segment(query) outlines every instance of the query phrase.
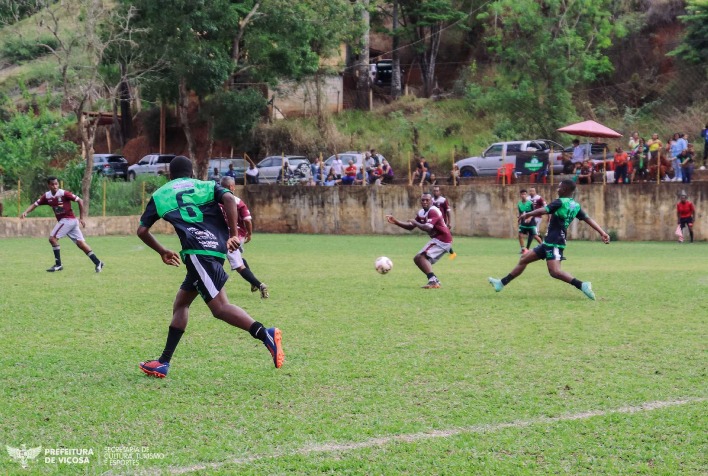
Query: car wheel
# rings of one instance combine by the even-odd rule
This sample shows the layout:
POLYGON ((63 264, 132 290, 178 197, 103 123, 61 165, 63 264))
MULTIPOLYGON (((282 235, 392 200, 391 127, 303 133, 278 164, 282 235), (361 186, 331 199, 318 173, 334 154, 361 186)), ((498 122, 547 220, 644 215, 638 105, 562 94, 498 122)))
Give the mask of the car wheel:
POLYGON ((477 175, 477 171, 472 167, 463 167, 460 171, 460 176, 463 178, 467 178, 476 177, 477 175))
POLYGON ((133 173, 132 171, 128 173, 127 180, 130 181, 134 181, 136 179, 136 175, 134 171, 133 173))

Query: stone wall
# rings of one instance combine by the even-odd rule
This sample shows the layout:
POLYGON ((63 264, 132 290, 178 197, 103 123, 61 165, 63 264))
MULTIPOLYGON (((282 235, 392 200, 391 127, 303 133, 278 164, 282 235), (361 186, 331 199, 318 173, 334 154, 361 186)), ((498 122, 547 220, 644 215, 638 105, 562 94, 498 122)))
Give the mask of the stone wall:
MULTIPOLYGON (((252 212, 256 232, 326 234, 396 234, 408 232, 385 222, 385 214, 392 214, 400 219, 411 219, 418 209, 421 188, 404 186, 363 187, 359 186, 335 187, 287 187, 272 185, 239 187, 237 194, 245 200, 252 212)), ((698 240, 708 239, 708 181, 687 185, 668 183, 657 184, 607 185, 595 184, 578 187, 575 198, 584 209, 602 226, 623 241, 648 240, 673 240, 676 223, 675 205, 679 191, 686 191, 698 210, 694 229, 698 240)), ((453 234, 459 236, 475 236, 512 238, 516 235, 516 206, 519 190, 527 185, 474 184, 470 186, 440 187, 453 206, 453 234)), ((27 236, 47 236, 56 222, 51 218, 1 218, 0 223, 0 237, 27 236)), ((138 226, 139 216, 126 217, 91 217, 84 232, 86 236, 118 234, 134 234, 138 226)), ((575 221, 570 228, 570 237, 577 239, 597 239, 597 234, 587 225, 575 221)), ((536 187, 546 200, 555 196, 555 186, 541 184, 536 187)), ((162 220, 152 229, 157 233, 170 233, 173 229, 162 220)))

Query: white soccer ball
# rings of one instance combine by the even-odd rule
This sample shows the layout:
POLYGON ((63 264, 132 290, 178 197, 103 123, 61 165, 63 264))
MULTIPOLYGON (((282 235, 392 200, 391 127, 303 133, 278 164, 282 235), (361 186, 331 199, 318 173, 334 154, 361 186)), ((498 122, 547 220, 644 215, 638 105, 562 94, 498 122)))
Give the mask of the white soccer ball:
POLYGON ((375 260, 375 268, 378 273, 382 274, 386 274, 391 270, 393 266, 393 262, 388 257, 382 256, 375 260))

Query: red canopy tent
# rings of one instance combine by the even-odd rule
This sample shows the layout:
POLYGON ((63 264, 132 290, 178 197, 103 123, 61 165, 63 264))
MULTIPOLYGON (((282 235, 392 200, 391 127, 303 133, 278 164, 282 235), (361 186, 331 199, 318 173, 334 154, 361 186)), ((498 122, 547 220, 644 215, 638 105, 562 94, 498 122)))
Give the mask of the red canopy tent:
POLYGON ((586 121, 570 125, 557 129, 558 131, 574 135, 586 137, 619 138, 623 135, 603 125, 591 120, 586 121))
MULTIPOLYGON (((557 129, 557 131, 584 137, 618 138, 623 136, 619 133, 601 124, 591 120, 573 124, 557 129)), ((603 160, 603 184, 606 183, 606 178, 607 162, 606 157, 603 160)))

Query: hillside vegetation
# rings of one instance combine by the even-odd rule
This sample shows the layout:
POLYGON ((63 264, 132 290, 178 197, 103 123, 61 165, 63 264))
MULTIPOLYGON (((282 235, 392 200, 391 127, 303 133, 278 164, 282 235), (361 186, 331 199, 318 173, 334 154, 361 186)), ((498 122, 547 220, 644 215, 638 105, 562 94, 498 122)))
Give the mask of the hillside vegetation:
MULTIPOLYGON (((378 148, 399 169, 405 169, 411 157, 423 155, 444 173, 455 159, 478 154, 493 141, 545 137, 568 145, 573 138, 557 134, 556 128, 577 120, 594 119, 626 135, 636 130, 644 136, 656 131, 664 138, 676 131, 687 132, 694 140, 708 119, 707 47, 701 37, 705 13, 698 9, 700 0, 617 2, 601 1, 572 3, 497 0, 478 4, 469 1, 443 0, 446 14, 437 16, 425 32, 442 37, 437 56, 449 65, 434 98, 403 97, 375 103, 372 111, 348 110, 336 115, 321 113, 268 123, 232 111, 265 108, 265 100, 244 95, 247 84, 309 77, 330 71, 319 60, 334 55, 341 44, 357 45, 363 31, 359 18, 361 5, 339 0, 277 1, 256 8, 256 2, 233 3, 217 0, 206 5, 175 2, 168 18, 148 0, 118 0, 99 4, 113 7, 88 15, 89 1, 35 2, 38 13, 14 22, 0 9, 0 91, 3 141, 22 136, 21 144, 3 144, 0 159, 8 187, 19 178, 32 182, 40 169, 62 164, 83 150, 108 151, 107 133, 83 136, 82 130, 96 134, 95 122, 82 122, 84 111, 119 111, 115 94, 121 81, 130 90, 135 129, 127 136, 111 127, 111 152, 123 152, 132 163, 157 147, 158 104, 168 104, 168 151, 192 156, 202 168, 210 150, 248 152, 254 159, 281 152, 325 156, 338 151, 378 148), (132 18, 130 56, 119 48, 99 50, 88 40, 105 42, 108 34, 120 35, 118 20, 134 5, 140 14, 132 18), (50 122, 63 129, 63 138, 52 137, 53 142, 34 140, 50 122), (84 88, 81 77, 91 68, 102 80, 84 88), (236 32, 243 35, 237 59, 232 58, 231 40, 236 32), (119 58, 131 58, 122 76, 116 65, 119 58), (61 54, 69 44, 73 51, 66 57, 46 53, 52 48, 61 54), (357 19, 344 29, 341 19, 348 16, 357 19), (222 91, 228 77, 235 86, 232 91, 222 91), (31 163, 29 167, 17 168, 24 159, 31 163)), ((403 46, 405 62, 424 64, 434 47, 417 37, 412 28, 398 31, 401 40, 421 47, 403 46)), ((390 38, 390 1, 371 2, 371 33, 390 38)), ((430 14, 409 5, 400 13, 413 19, 430 14)), ((81 182, 85 194, 92 189, 89 174, 81 182)))

